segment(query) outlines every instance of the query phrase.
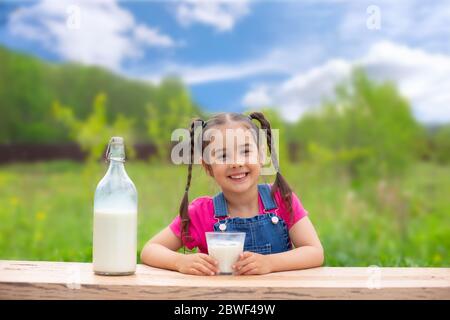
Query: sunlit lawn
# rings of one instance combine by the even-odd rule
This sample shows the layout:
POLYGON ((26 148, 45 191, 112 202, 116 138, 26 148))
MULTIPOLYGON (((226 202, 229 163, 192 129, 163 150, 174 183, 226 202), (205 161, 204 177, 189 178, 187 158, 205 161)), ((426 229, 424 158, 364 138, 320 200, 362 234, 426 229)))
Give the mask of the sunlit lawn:
MULTIPOLYGON (((301 199, 318 231, 326 252, 326 266, 450 266, 450 167, 440 167, 433 164, 417 163, 409 171, 397 190, 385 189, 367 184, 360 190, 352 190, 346 179, 329 174, 321 168, 305 164, 283 165, 283 173, 301 199)), ((83 261, 91 261, 92 215, 93 196, 96 184, 104 174, 107 164, 100 164, 89 170, 83 164, 70 162, 51 162, 34 164, 19 164, 0 166, 0 259, 83 261)), ((140 249, 149 238, 164 227, 176 216, 186 179, 187 167, 128 162, 126 166, 129 175, 135 183, 139 194, 139 221, 138 244, 140 249)), ((196 167, 193 174, 191 199, 204 194, 214 195, 219 190, 212 180, 196 167)))

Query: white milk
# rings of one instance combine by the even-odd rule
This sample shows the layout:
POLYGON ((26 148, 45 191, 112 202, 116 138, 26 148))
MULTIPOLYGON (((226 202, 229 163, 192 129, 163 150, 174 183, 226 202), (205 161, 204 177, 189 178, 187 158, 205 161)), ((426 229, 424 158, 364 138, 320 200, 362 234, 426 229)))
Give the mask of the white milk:
POLYGON ((126 274, 135 272, 136 264, 137 240, 137 212, 104 212, 94 211, 93 263, 94 272, 102 274, 126 274))
POLYGON ((244 244, 238 241, 229 241, 222 240, 218 241, 214 241, 210 244, 208 244, 208 249, 209 255, 218 260, 220 273, 224 273, 229 274, 233 273, 232 265, 238 261, 240 255, 243 251, 244 244))

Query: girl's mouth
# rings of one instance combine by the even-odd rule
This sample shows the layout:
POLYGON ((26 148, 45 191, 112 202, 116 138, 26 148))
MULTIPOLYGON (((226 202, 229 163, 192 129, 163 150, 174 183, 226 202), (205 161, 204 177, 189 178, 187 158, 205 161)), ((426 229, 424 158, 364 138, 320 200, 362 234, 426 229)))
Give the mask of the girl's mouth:
POLYGON ((241 173, 233 175, 228 176, 228 178, 232 180, 234 182, 241 182, 245 180, 249 174, 249 172, 243 172, 245 173, 241 173))

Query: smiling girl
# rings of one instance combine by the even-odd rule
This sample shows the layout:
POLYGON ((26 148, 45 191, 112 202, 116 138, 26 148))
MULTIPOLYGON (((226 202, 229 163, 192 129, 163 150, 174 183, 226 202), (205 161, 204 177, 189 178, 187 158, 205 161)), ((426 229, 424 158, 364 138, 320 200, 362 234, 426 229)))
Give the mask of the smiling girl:
POLYGON ((323 248, 305 209, 280 172, 276 153, 274 148, 270 123, 261 112, 253 112, 248 116, 236 113, 219 113, 207 121, 199 119, 193 121, 190 127, 190 158, 187 182, 179 213, 168 226, 147 242, 141 253, 142 262, 149 265, 195 275, 213 275, 218 273, 217 261, 208 254, 205 232, 246 232, 244 251, 233 267, 236 275, 264 274, 279 271, 292 270, 322 266, 324 259, 323 248), (189 204, 188 195, 191 182, 194 153, 194 133, 199 123, 203 129, 198 137, 201 150, 201 164, 207 174, 214 179, 222 191, 213 197, 207 196, 198 197, 189 204), (273 184, 258 184, 263 167, 264 152, 260 142, 265 138, 272 163, 276 171, 276 178, 273 184), (198 247, 199 253, 185 254, 177 252, 183 245, 191 249, 198 247), (244 144, 235 143, 235 136, 229 132, 239 132, 238 136, 244 136, 244 144), (259 129, 252 120, 257 120, 260 125, 259 129))

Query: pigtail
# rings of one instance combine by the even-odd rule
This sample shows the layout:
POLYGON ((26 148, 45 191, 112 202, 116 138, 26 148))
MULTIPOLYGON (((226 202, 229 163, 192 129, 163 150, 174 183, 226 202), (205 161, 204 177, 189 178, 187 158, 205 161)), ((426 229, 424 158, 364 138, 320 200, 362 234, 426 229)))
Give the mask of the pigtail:
POLYGON ((273 143, 271 127, 269 122, 261 112, 254 112, 249 115, 249 119, 257 119, 261 126, 261 129, 265 130, 267 138, 267 143, 272 162, 276 170, 276 176, 275 181, 272 186, 271 191, 273 198, 278 189, 279 190, 282 198, 287 207, 290 216, 291 224, 293 220, 292 197, 292 190, 291 188, 283 176, 281 175, 279 165, 278 158, 273 143))
POLYGON ((192 168, 194 160, 194 135, 197 123, 201 123, 203 127, 204 121, 201 119, 196 119, 192 121, 190 128, 190 155, 188 167, 188 175, 184 193, 179 209, 179 213, 181 220, 181 238, 183 245, 183 249, 185 252, 185 239, 190 239, 191 237, 188 231, 189 230, 190 218, 188 213, 189 201, 188 194, 191 182, 192 174, 192 168))

